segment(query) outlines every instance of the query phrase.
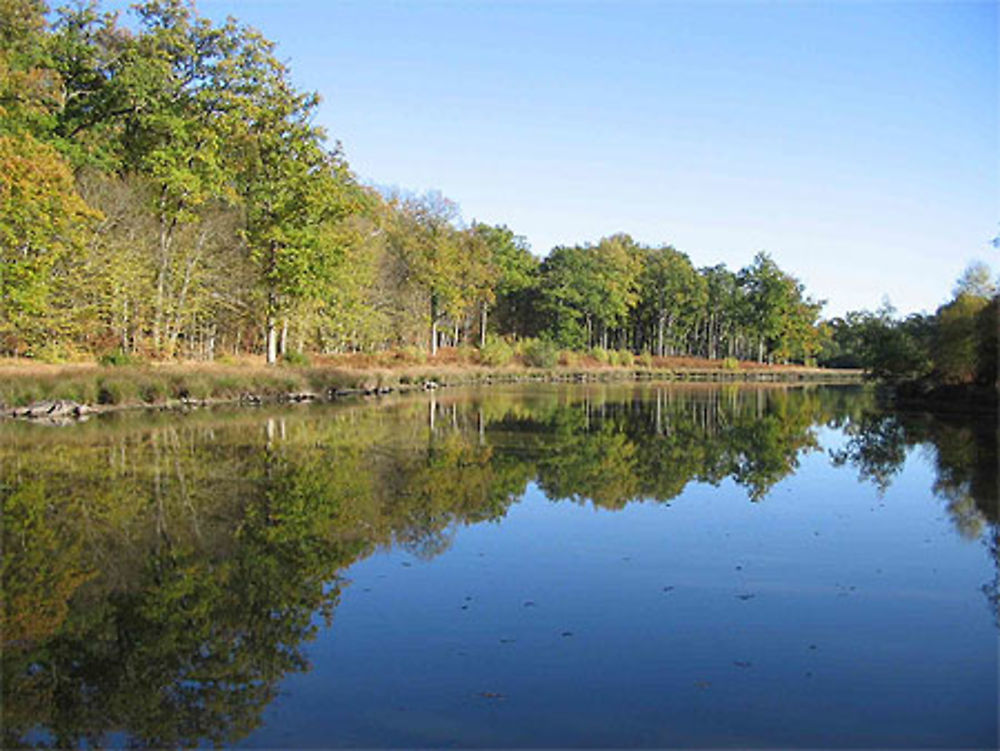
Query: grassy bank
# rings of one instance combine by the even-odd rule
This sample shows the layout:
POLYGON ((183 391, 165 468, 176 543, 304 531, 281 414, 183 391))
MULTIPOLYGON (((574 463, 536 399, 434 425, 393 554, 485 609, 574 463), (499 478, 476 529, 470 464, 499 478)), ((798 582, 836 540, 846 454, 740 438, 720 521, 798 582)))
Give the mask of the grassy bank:
POLYGON ((588 356, 579 356, 575 362, 537 368, 517 361, 499 367, 467 361, 453 352, 443 352, 440 357, 421 360, 395 356, 354 355, 327 359, 308 364, 268 366, 256 358, 214 363, 131 363, 123 365, 102 365, 91 363, 44 365, 25 360, 0 362, 0 404, 5 409, 23 406, 45 399, 62 399, 99 407, 162 405, 185 402, 280 400, 306 394, 322 399, 348 394, 423 388, 428 384, 443 386, 500 382, 539 381, 657 380, 664 381, 828 381, 860 378, 856 371, 837 371, 791 366, 773 366, 680 358, 657 358, 653 361, 613 364, 588 356))

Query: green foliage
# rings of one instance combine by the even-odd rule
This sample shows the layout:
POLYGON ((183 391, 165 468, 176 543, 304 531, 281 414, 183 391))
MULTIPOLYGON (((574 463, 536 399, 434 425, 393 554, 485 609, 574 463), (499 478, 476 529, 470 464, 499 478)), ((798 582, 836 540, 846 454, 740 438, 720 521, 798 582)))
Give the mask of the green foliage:
POLYGON ((635 357, 629 350, 618 350, 611 353, 613 365, 614 364, 625 367, 632 367, 635 363, 635 357))
MULTIPOLYGON (((721 266, 696 271, 688 257, 670 246, 646 247, 622 233, 588 244, 553 249, 541 263, 523 238, 504 225, 463 224, 457 205, 439 194, 380 193, 359 185, 342 153, 315 124, 318 96, 296 89, 272 42, 234 20, 215 23, 181 0, 145 0, 134 7, 128 24, 94 4, 73 4, 47 17, 43 2, 10 0, 0 6, 0 165, 6 178, 0 185, 0 350, 37 357, 45 345, 95 355, 116 347, 161 358, 213 359, 223 353, 261 353, 276 362, 279 334, 298 349, 322 354, 465 346, 493 337, 544 338, 572 351, 603 350, 799 361, 814 356, 824 340, 815 318, 820 306, 804 296, 802 286, 763 253, 736 275, 721 266)), ((974 273, 966 286, 985 283, 974 273)))
POLYGON ((729 371, 735 371, 739 370, 739 361, 735 358, 731 357, 723 358, 722 366, 724 370, 729 371))
POLYGON ((31 354, 41 345, 66 342, 73 331, 69 310, 63 297, 76 254, 82 250, 87 226, 97 215, 84 204, 76 192, 69 167, 52 147, 40 143, 29 135, 5 136, 0 134, 0 240, 0 349, 7 354, 31 354))
POLYGON ((169 384, 163 379, 154 374, 150 374, 138 379, 137 385, 139 398, 144 402, 148 404, 154 404, 162 402, 170 393, 169 384))
POLYGON ((865 321, 862 334, 863 340, 862 361, 867 369, 876 377, 892 382, 918 379, 928 375, 933 366, 930 350, 931 322, 921 316, 912 316, 898 324, 888 319, 885 311, 865 321))
POLYGON ((496 367, 507 365, 514 358, 514 348, 504 338, 493 335, 489 335, 484 345, 480 350, 479 357, 481 362, 485 365, 496 367))
POLYGON ((141 359, 131 353, 127 352, 120 348, 98 357, 98 363, 103 366, 112 367, 133 366, 140 363, 141 359))
POLYGON ((307 367, 311 365, 311 361, 307 354, 297 350, 288 350, 282 357, 284 364, 292 366, 303 367, 307 367))
POLYGON ((993 384, 1000 387, 1000 377, 998 377, 998 348, 1000 348, 1000 295, 995 295, 990 302, 977 316, 977 333, 979 344, 977 355, 977 381, 981 384, 993 384))
POLYGON ((521 348, 521 355, 525 365, 529 367, 544 368, 550 369, 556 366, 559 360, 559 348, 554 342, 544 339, 530 339, 524 341, 521 348))
POLYGON ((42 363, 53 364, 59 364, 68 363, 80 359, 80 355, 71 342, 57 340, 46 341, 30 348, 26 353, 34 360, 42 363))
POLYGON ((819 361, 824 367, 839 368, 863 368, 861 357, 863 347, 862 326, 866 313, 852 310, 843 317, 836 317, 825 324, 828 332, 819 355, 819 361))
POLYGON ((493 308, 491 315, 491 325, 494 330, 521 336, 527 336, 534 332, 535 324, 531 319, 533 298, 539 282, 539 261, 531 254, 527 241, 505 226, 491 226, 474 222, 472 232, 482 239, 488 249, 488 259, 489 277, 492 282, 493 308))
POLYGON ((819 351, 821 340, 816 325, 818 315, 822 305, 804 297, 804 287, 800 282, 781 270, 767 253, 758 253, 752 265, 741 271, 738 280, 746 295, 745 322, 758 338, 759 348, 758 359, 763 360, 764 352, 769 352, 779 360, 786 362, 792 359, 800 360, 819 351))
POLYGON ((634 253, 636 245, 628 235, 617 235, 602 239, 596 246, 556 247, 541 266, 540 309, 552 321, 548 334, 562 346, 581 350, 598 342, 606 346, 610 332, 624 324, 636 298, 636 281, 639 265, 634 253))
POLYGON ((139 389, 136 380, 129 376, 119 376, 115 377, 100 377, 97 382, 98 388, 97 403, 104 405, 119 405, 135 401, 139 395, 139 389))
POLYGON ((682 347, 693 323, 695 313, 705 302, 705 285, 686 255, 668 246, 658 248, 640 249, 642 269, 639 275, 639 300, 638 317, 650 331, 652 340, 650 344, 660 357, 682 347))
MULTIPOLYGON (((982 330, 979 319, 990 306, 990 300, 961 290, 955 299, 938 310, 933 335, 934 379, 945 384, 966 384, 975 382, 982 369, 980 359, 987 354, 988 343, 981 340, 982 330)), ((995 339, 995 330, 991 338, 995 339)))
POLYGON ((965 269, 957 281, 953 291, 953 295, 956 301, 962 297, 989 299, 995 296, 998 291, 998 287, 993 278, 992 273, 988 265, 980 261, 971 264, 965 269))
POLYGON ((405 361, 418 364, 425 364, 427 361, 427 351, 417 346, 409 345, 400 349, 400 353, 405 361))
POLYGON ((594 347, 590 349, 588 355, 602 364, 611 364, 612 360, 612 353, 608 350, 601 347, 594 347))
POLYGON ((954 299, 938 309, 934 316, 911 316, 903 320, 894 319, 894 309, 886 303, 878 312, 852 312, 831 322, 832 336, 824 351, 824 364, 841 365, 845 364, 863 367, 872 375, 892 383, 923 383, 927 385, 990 385, 996 383, 997 342, 1000 335, 997 325, 998 297, 990 280, 990 271, 982 264, 975 264, 964 272, 956 285, 954 299))

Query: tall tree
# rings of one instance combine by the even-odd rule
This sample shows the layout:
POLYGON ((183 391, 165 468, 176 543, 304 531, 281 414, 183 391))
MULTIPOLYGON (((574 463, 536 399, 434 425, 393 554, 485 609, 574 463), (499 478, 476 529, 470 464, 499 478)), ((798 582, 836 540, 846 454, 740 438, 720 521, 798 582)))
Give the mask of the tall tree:
POLYGON ((407 269, 407 274, 421 297, 428 331, 427 338, 431 354, 436 355, 439 346, 441 325, 448 316, 456 317, 462 314, 468 302, 464 296, 460 259, 463 251, 462 239, 455 225, 459 217, 457 205, 437 193, 432 192, 419 196, 393 196, 390 202, 395 214, 390 241, 407 269))
POLYGON ((785 361, 807 348, 811 353, 816 347, 803 341, 809 327, 815 323, 821 304, 803 299, 804 285, 781 269, 766 252, 756 254, 752 264, 740 271, 739 280, 747 295, 749 317, 745 324, 754 333, 758 346, 757 359, 761 362, 774 356, 785 361))
POLYGON ((274 45, 255 32, 244 30, 236 43, 228 51, 227 70, 234 80, 231 90, 224 92, 236 117, 230 119, 232 153, 239 166, 237 180, 239 194, 245 203, 246 221, 245 237, 251 259, 258 271, 262 291, 267 362, 273 364, 278 357, 277 326, 280 317, 289 315, 297 302, 322 296, 325 283, 343 255, 343 246, 336 241, 332 226, 352 211, 362 199, 362 193, 356 189, 339 150, 327 151, 322 144, 326 134, 311 122, 319 102, 317 94, 297 92, 288 79, 288 70, 273 54, 274 45))
POLYGON ((67 271, 83 248, 87 223, 97 216, 77 194, 69 167, 55 150, 25 133, 16 136, 0 135, 0 293, 0 334, 3 338, 3 350, 9 354, 29 353, 45 343, 65 342, 73 332, 67 329, 65 315, 70 311, 54 309, 54 297, 60 286, 83 283, 87 280, 70 278, 67 271))
MULTIPOLYGON (((485 243, 488 250, 488 267, 495 312, 495 329, 499 332, 525 336, 530 329, 525 319, 530 309, 530 291, 536 286, 539 262, 532 254, 525 238, 517 235, 506 226, 493 226, 474 222, 472 230, 485 243)), ((482 300, 481 344, 485 342, 488 301, 482 300)))
POLYGON ((689 325, 699 301, 703 283, 696 273, 688 257, 669 246, 645 249, 641 252, 642 268, 639 278, 640 299, 639 306, 646 324, 654 332, 652 336, 653 351, 659 356, 674 353, 680 342, 675 338, 676 328, 685 328, 689 325))
POLYGON ((550 330, 554 338, 565 346, 576 347, 600 345, 607 347, 613 330, 623 327, 629 313, 637 300, 636 288, 639 265, 635 255, 636 244, 628 235, 621 234, 602 239, 597 245, 554 248, 541 266, 541 308, 550 318, 550 330))

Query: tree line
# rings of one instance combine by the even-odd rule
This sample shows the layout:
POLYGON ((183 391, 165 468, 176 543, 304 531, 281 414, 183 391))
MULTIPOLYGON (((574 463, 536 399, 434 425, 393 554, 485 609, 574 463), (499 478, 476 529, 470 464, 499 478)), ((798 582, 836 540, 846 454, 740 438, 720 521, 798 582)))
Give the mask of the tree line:
POLYGON ((618 233, 590 244, 554 248, 543 260, 533 255, 525 239, 507 227, 463 222, 455 203, 436 193, 417 195, 366 186, 352 173, 341 147, 315 125, 319 97, 295 88, 271 41, 233 19, 214 24, 182 0, 147 0, 134 7, 134 22, 127 25, 92 2, 49 11, 43 0, 2 0, 0 13, 0 353, 43 358, 102 355, 116 350, 158 357, 213 358, 223 353, 264 352, 269 362, 299 350, 329 353, 415 347, 435 353, 440 346, 486 346, 491 338, 538 339, 569 349, 603 348, 639 353, 802 362, 814 357, 822 346, 821 304, 808 297, 801 283, 761 252, 744 269, 696 268, 687 255, 668 245, 651 247, 618 233))
POLYGON ((998 284, 994 282, 989 267, 982 263, 972 263, 956 282, 951 300, 941 306, 931 315, 915 314, 900 319, 887 301, 878 311, 853 311, 828 323, 831 334, 825 345, 819 361, 832 366, 860 367, 884 381, 904 386, 906 390, 926 391, 941 387, 998 386, 997 354, 1000 331, 998 284))

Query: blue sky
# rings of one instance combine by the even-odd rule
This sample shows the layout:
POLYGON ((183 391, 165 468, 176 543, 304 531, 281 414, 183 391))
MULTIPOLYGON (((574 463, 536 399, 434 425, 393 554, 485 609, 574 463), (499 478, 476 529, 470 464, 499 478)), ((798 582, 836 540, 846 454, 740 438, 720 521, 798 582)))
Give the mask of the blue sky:
POLYGON ((622 230, 647 243, 670 242, 698 265, 745 266, 757 250, 767 250, 816 297, 828 300, 826 315, 879 305, 885 293, 901 312, 931 311, 948 297, 955 279, 969 261, 979 258, 998 268, 1000 255, 988 242, 998 231, 998 13, 996 3, 739 2, 361 2, 200 0, 198 10, 216 19, 232 14, 277 42, 297 84, 323 95, 319 121, 342 144, 352 168, 366 182, 415 190, 437 189, 460 204, 465 219, 507 224, 543 256, 553 245, 586 242, 622 230))

